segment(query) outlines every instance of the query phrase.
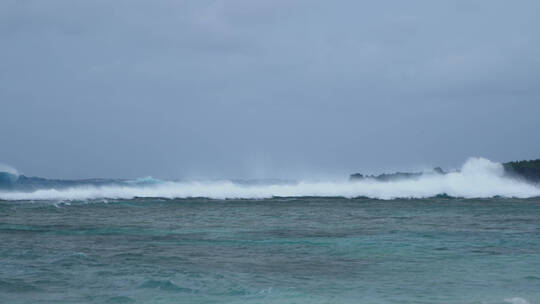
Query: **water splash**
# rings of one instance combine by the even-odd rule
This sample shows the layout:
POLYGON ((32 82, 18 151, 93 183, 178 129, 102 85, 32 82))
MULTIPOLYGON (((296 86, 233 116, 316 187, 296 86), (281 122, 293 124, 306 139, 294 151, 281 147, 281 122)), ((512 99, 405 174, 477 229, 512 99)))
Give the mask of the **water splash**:
POLYGON ((540 196, 540 187, 506 176, 501 164, 482 158, 471 158, 462 166, 461 170, 442 175, 426 174, 417 178, 383 182, 368 178, 363 180, 355 181, 302 181, 293 183, 247 184, 236 183, 231 181, 181 182, 163 181, 148 183, 132 183, 94 186, 88 185, 60 189, 56 188, 41 189, 30 192, 14 191, 6 191, 0 192, 0 199, 5 200, 86 200, 109 199, 127 199, 151 197, 172 198, 204 197, 213 199, 244 198, 299 197, 308 196, 331 197, 367 197, 381 199, 410 198, 423 198, 432 197, 443 194, 454 197, 475 198, 486 198, 498 196, 505 197, 527 198, 540 196))

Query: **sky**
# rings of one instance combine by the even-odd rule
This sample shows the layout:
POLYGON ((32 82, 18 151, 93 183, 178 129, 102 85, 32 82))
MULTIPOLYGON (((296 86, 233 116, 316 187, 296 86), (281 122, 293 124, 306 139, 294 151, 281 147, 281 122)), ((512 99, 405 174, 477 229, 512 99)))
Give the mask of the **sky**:
POLYGON ((463 0, 458 1, 186 0, 162 0, 150 1, 0 0, 0 163, 14 167, 24 175, 60 178, 113 177, 131 178, 145 176, 175 179, 228 178, 308 178, 348 176, 352 172, 375 173, 399 170, 417 170, 430 167, 457 168, 469 157, 480 156, 499 161, 540 157, 540 1, 463 0))

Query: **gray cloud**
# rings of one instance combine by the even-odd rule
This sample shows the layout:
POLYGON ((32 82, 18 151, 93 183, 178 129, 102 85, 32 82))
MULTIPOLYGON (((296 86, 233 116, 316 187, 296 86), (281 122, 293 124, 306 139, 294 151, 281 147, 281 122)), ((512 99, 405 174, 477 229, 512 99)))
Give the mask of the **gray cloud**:
POLYGON ((59 1, 12 0, 0 2, 0 122, 1 162, 14 166, 24 174, 63 177, 113 176, 128 177, 151 175, 170 178, 209 177, 296 177, 316 174, 343 175, 355 170, 373 171, 411 168, 424 165, 458 166, 466 157, 480 155, 496 160, 538 157, 540 142, 538 138, 540 103, 540 25, 537 15, 540 5, 536 0, 510 4, 506 1, 344 1, 250 1, 246 0, 210 1, 59 1))

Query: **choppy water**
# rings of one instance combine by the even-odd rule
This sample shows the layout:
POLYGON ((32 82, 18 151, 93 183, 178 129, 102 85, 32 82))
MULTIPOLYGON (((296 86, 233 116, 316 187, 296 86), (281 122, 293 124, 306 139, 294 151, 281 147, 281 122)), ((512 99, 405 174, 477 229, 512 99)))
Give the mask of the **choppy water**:
POLYGON ((0 303, 516 303, 540 303, 540 199, 452 199, 386 200, 302 197, 258 200, 152 199, 60 203, 54 202, 0 201, 0 303))

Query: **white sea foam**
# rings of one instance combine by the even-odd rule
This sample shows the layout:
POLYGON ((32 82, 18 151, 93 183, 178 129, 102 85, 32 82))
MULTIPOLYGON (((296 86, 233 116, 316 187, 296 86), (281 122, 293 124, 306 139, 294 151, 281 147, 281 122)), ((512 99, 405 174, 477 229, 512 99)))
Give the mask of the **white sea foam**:
POLYGON ((87 186, 62 189, 43 189, 32 192, 0 192, 0 200, 75 200, 112 199, 131 199, 137 197, 185 198, 190 197, 204 197, 216 199, 235 198, 259 198, 282 197, 318 196, 325 197, 335 196, 351 198, 356 197, 366 197, 382 199, 407 198, 424 198, 444 194, 455 197, 474 198, 487 198, 497 196, 523 198, 540 196, 540 187, 515 179, 505 176, 502 165, 483 158, 471 158, 463 166, 461 170, 443 175, 428 174, 412 179, 384 182, 368 179, 356 181, 340 181, 314 182, 302 181, 297 183, 281 184, 258 184, 250 185, 234 183, 229 181, 210 182, 162 182, 144 186, 136 185, 87 186))
POLYGON ((530 302, 523 298, 517 297, 513 297, 515 298, 509 298, 504 300, 505 302, 513 304, 530 304, 530 302))

